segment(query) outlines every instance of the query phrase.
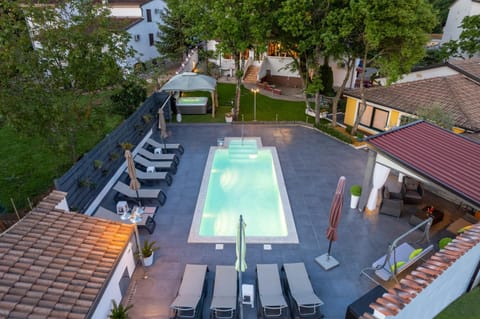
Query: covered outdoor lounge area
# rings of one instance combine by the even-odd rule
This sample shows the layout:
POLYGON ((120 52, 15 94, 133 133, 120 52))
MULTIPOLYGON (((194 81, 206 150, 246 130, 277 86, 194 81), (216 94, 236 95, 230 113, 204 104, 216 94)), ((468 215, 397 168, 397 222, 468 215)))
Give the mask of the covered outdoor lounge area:
MULTIPOLYGON (((174 76, 159 90, 173 93, 174 92, 186 92, 205 91, 210 92, 212 103, 212 117, 215 117, 215 111, 218 106, 218 99, 216 87, 217 87, 217 83, 215 79, 209 76, 192 72, 184 72, 174 76)), ((177 101, 177 107, 182 114, 206 114, 207 110, 208 98, 204 97, 180 97, 177 101)))
POLYGON ((404 214, 410 214, 409 223, 414 226, 421 222, 424 216, 430 215, 434 216, 434 224, 443 221, 446 226, 456 227, 450 223, 457 222, 457 230, 477 221, 480 208, 480 173, 478 169, 480 165, 480 146, 477 142, 456 134, 424 121, 418 121, 408 125, 368 138, 369 149, 369 157, 363 183, 363 189, 367 190, 360 200, 360 209, 368 213, 377 213, 398 217, 404 214), (449 216, 438 207, 432 197, 438 197, 450 203, 449 216), (459 218, 467 220, 456 222, 459 218))

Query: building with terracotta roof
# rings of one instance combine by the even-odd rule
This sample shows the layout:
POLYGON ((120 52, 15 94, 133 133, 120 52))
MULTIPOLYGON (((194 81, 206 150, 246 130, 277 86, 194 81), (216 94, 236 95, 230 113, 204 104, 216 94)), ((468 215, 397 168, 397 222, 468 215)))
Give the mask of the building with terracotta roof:
MULTIPOLYGON (((403 124, 405 119, 415 117, 418 109, 438 106, 450 115, 454 122, 453 130, 459 133, 480 134, 480 58, 465 60, 453 60, 441 65, 418 70, 406 75, 399 81, 389 86, 379 86, 365 89, 365 95, 367 103, 367 107, 360 121, 360 129, 371 134, 375 134, 403 124)), ((347 106, 345 116, 345 124, 353 126, 358 115, 358 111, 361 100, 361 94, 360 89, 348 90, 344 94, 347 98, 347 106)))
POLYGON ((0 318, 106 318, 112 306, 112 300, 120 302, 127 288, 135 268, 132 240, 134 232, 134 226, 66 211, 62 209, 66 193, 54 191, 46 197, 21 220, 5 232, 0 235, 0 318))

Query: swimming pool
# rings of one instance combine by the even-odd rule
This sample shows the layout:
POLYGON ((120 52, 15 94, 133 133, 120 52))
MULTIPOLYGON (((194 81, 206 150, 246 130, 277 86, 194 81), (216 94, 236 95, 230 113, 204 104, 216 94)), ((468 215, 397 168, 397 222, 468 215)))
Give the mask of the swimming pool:
POLYGON ((277 152, 274 147, 262 147, 261 138, 226 138, 223 147, 211 147, 207 161, 190 232, 188 242, 197 243, 225 243, 234 242, 239 215, 242 214, 247 225, 246 234, 248 243, 299 243, 277 152))

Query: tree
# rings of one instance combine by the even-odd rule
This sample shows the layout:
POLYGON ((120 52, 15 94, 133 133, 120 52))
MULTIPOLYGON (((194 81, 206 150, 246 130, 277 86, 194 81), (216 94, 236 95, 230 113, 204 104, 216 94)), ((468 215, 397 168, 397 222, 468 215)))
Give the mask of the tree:
POLYGON ((118 64, 134 54, 127 47, 129 36, 125 31, 112 30, 108 10, 92 1, 74 0, 54 7, 48 6, 38 8, 33 5, 21 8, 15 3, 2 3, 3 8, 9 12, 10 19, 1 19, 2 58, 1 71, 7 71, 8 76, 1 78, 0 95, 1 115, 21 133, 28 134, 41 134, 48 140, 48 144, 60 151, 69 152, 73 161, 77 160, 76 149, 78 131, 100 129, 105 115, 104 108, 95 105, 95 92, 120 83, 124 80, 124 73, 118 64), (24 19, 17 18, 29 17, 31 39, 24 19), (31 49, 34 42, 36 49, 31 49))
POLYGON ((306 107, 308 107, 308 94, 315 95, 315 123, 318 124, 320 120, 320 92, 324 87, 322 81, 321 68, 323 51, 323 45, 321 40, 324 24, 324 18, 330 7, 330 1, 310 0, 284 0, 281 3, 275 15, 275 21, 277 21, 276 32, 273 36, 277 38, 285 48, 285 50, 294 60, 291 69, 299 72, 304 90, 306 107))
POLYGON ((331 125, 335 128, 337 121, 337 114, 338 104, 353 70, 356 58, 363 52, 363 48, 361 39, 362 33, 362 21, 358 19, 355 12, 348 5, 345 1, 338 1, 337 6, 328 12, 326 19, 326 25, 322 37, 327 55, 333 56, 335 60, 340 61, 347 70, 341 85, 337 90, 332 105, 332 120, 331 125))
POLYGON ((399 2, 394 2, 386 0, 354 0, 350 2, 351 11, 356 13, 356 18, 361 22, 359 33, 360 37, 355 44, 364 50, 361 56, 363 62, 360 77, 360 88, 361 102, 352 131, 352 135, 356 133, 360 120, 364 113, 366 108, 365 90, 364 83, 366 66, 371 65, 376 67, 383 76, 387 77, 388 85, 396 80, 402 75, 410 71, 411 67, 425 55, 425 46, 428 40, 428 36, 437 21, 430 5, 422 0, 406 0, 399 2))
POLYGON ((156 44, 157 49, 160 54, 166 58, 174 61, 183 59, 183 56, 194 43, 192 43, 192 39, 186 33, 190 27, 190 23, 181 7, 179 0, 166 0, 166 6, 160 15, 163 23, 159 23, 158 26, 160 33, 159 40, 156 44))
POLYGON ((470 58, 477 54, 480 54, 480 14, 475 16, 466 16, 463 20, 461 25, 462 31, 460 35, 459 40, 454 40, 450 41, 443 46, 442 51, 447 54, 444 56, 454 56, 461 57, 465 54, 470 58))

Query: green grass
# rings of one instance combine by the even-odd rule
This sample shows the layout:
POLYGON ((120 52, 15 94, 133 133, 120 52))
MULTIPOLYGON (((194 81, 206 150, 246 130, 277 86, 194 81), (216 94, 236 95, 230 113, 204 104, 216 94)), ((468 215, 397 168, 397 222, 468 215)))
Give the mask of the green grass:
MULTIPOLYGON (((5 125, 0 128, 0 148, 2 152, 0 159, 0 204, 7 208, 8 212, 12 213, 11 197, 14 201, 17 209, 22 210, 29 208, 27 198, 33 203, 48 193, 54 187, 53 180, 63 175, 72 165, 70 155, 57 152, 48 146, 48 142, 41 136, 27 136, 19 135, 11 126, 5 125)), ((89 130, 84 131, 78 138, 77 154, 81 155, 93 148, 104 136, 120 124, 123 119, 119 116, 109 115, 100 133, 95 133, 89 130)), ((109 94, 104 93, 98 96, 96 104, 106 108, 110 105, 109 94)))
MULTIPOLYGON (((305 106, 304 102, 295 102, 291 101, 277 100, 261 94, 257 94, 256 99, 256 121, 305 121, 306 117, 305 113, 305 106)), ((225 122, 224 115, 231 110, 235 96, 235 84, 218 83, 217 87, 219 107, 216 111, 216 115, 213 119, 211 114, 201 115, 182 115, 182 122, 189 123, 210 122, 208 123, 225 122)), ((254 121, 254 94, 242 86, 239 119, 242 120, 242 115, 244 121, 254 121)), ((209 92, 189 92, 187 96, 210 96, 209 92)))
POLYGON ((450 319, 454 318, 471 319, 476 319, 480 317, 480 288, 478 287, 470 292, 460 297, 446 308, 438 315, 434 319, 450 319))

